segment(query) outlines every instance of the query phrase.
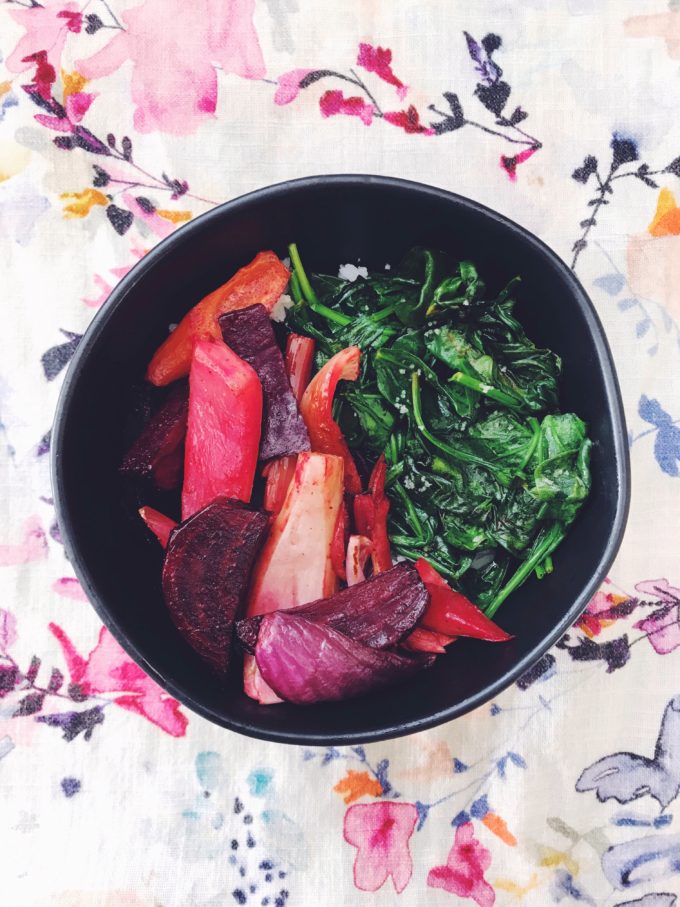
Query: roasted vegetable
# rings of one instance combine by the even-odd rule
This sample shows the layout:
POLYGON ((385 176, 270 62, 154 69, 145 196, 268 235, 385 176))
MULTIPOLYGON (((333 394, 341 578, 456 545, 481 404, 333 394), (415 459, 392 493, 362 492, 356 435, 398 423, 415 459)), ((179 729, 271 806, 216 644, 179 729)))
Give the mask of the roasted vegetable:
POLYGON ((224 341, 239 357, 251 365, 260 379, 263 395, 263 416, 259 455, 261 460, 268 460, 310 449, 310 439, 287 375, 283 356, 277 343, 267 309, 260 303, 221 316, 219 321, 224 341))
POLYGON ((262 407, 262 391, 260 382, 253 368, 242 360, 222 342, 199 340, 194 347, 190 376, 189 410, 186 443, 184 479, 182 494, 182 515, 184 519, 218 497, 234 498, 246 502, 250 501, 259 448, 262 407))
POLYGON ((429 594, 430 598, 421 620, 422 627, 436 633, 445 635, 452 639, 459 636, 470 637, 491 642, 504 642, 512 637, 495 624, 478 608, 460 593, 453 590, 437 572, 425 561, 421 559, 416 562, 415 567, 429 594))
POLYGON ((220 674, 224 674, 229 666, 234 621, 242 608, 253 562, 262 544, 268 521, 267 515, 245 509, 231 501, 220 499, 214 501, 184 522, 170 536, 163 569, 162 584, 165 600, 176 627, 196 652, 220 674))
POLYGON ((342 432, 332 415, 333 400, 339 380, 355 381, 359 375, 360 351, 357 347, 348 347, 338 353, 326 363, 312 380, 305 391, 300 406, 301 411, 309 432, 313 449, 319 452, 338 456, 343 459, 345 472, 345 484, 348 492, 355 494, 361 492, 361 482, 357 469, 342 432))
POLYGON ((175 521, 149 506, 143 506, 138 511, 148 528, 156 537, 163 548, 167 547, 170 534, 176 528, 177 524, 175 521))
POLYGON ((120 468, 122 473, 153 479, 159 488, 167 490, 177 487, 181 476, 183 445, 187 427, 188 399, 188 388, 185 382, 173 388, 165 401, 152 417, 123 459, 120 468))
POLYGON ((279 611, 265 616, 260 627, 255 652, 257 665, 264 679, 280 698, 293 703, 303 704, 352 698, 408 678, 433 662, 428 656, 402 655, 386 650, 375 649, 350 639, 327 625, 316 623, 302 616, 279 611))

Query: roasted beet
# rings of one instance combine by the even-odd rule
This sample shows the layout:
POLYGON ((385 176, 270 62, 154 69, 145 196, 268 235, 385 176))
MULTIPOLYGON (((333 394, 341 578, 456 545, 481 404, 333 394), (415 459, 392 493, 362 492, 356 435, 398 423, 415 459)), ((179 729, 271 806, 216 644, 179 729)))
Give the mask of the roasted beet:
MULTIPOLYGON (((429 601, 429 594, 416 569, 410 564, 403 562, 389 570, 340 591, 329 597, 298 606, 288 612, 328 626, 356 641, 374 648, 386 648, 395 644, 405 637, 415 626, 424 613, 429 601)), ((258 618, 239 621, 238 636, 245 648, 251 650, 253 637, 256 631, 250 622, 258 618)))
POLYGON ((262 391, 259 379, 253 369, 222 342, 202 341, 195 342, 190 374, 189 407, 182 500, 182 518, 187 518, 218 497, 234 498, 246 502, 250 501, 258 454, 262 406, 262 391))
POLYGON ((243 604, 252 566, 263 541, 268 522, 266 514, 248 510, 223 498, 214 501, 180 525, 170 536, 163 570, 162 583, 165 600, 177 628, 199 655, 222 675, 229 665, 233 624, 243 604))
POLYGON ((286 370, 283 356, 275 337, 268 311, 263 305, 257 304, 222 315, 219 320, 224 341, 235 353, 254 368, 262 384, 263 396, 263 419, 260 446, 260 459, 265 460, 309 450, 311 446, 308 432, 299 410, 286 370))
POLYGON ((326 625, 317 623, 295 613, 280 611, 262 617, 255 654, 256 661, 263 678, 279 697, 290 702, 300 704, 342 700, 364 694, 407 678, 433 662, 431 657, 404 655, 385 650, 377 650, 349 638, 326 625))
POLYGON ((178 486, 180 480, 182 464, 182 448, 187 426, 188 402, 188 386, 183 382, 172 389, 165 402, 151 418, 142 432, 126 454, 120 467, 122 473, 144 477, 153 477, 160 488, 167 490, 178 486))

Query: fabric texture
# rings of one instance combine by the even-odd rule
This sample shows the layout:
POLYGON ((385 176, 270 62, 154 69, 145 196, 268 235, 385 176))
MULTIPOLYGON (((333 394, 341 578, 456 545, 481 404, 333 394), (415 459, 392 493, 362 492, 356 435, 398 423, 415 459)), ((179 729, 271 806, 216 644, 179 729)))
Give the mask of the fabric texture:
POLYGON ((226 905, 530 905, 569 904, 672 907, 680 890, 680 566, 677 555, 680 512, 680 4, 675 0, 487 0, 454 4, 446 0, 337 3, 305 0, 14 0, 0 9, 0 236, 3 318, 0 342, 0 843, 3 903, 28 907, 222 907, 226 905), (307 750, 247 740, 208 724, 164 693, 124 654, 89 606, 64 556, 49 483, 50 427, 59 386, 81 336, 115 284, 155 243, 216 203, 287 178, 325 172, 372 172, 415 179, 466 194, 505 213, 542 237, 575 269, 600 314, 617 363, 630 435, 634 491, 627 534, 609 577, 569 635, 511 688, 479 711, 427 733, 364 747, 307 750))

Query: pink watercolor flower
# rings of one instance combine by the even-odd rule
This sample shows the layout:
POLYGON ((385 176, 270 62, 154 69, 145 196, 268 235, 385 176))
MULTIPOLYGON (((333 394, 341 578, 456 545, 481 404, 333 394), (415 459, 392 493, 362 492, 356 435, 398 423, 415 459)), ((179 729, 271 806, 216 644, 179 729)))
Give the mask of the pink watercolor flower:
POLYGON ((510 180, 515 182, 517 178, 517 166, 530 158, 538 149, 535 147, 530 147, 512 157, 502 155, 500 159, 500 166, 507 174, 510 180))
POLYGON ((70 26, 64 20, 63 13, 79 15, 79 8, 77 3, 60 0, 41 0, 41 5, 36 7, 7 9, 9 14, 19 26, 24 29, 24 34, 6 61, 7 70, 15 73, 22 72, 30 68, 31 63, 26 61, 37 51, 43 50, 49 63, 56 68, 60 67, 61 57, 70 26))
POLYGON ((491 907, 495 902, 495 891, 484 878, 484 874, 491 864, 491 854, 474 836, 474 828, 472 822, 467 822, 457 827, 453 846, 448 855, 446 865, 433 867, 428 874, 427 883, 429 887, 441 888, 454 895, 472 899, 481 907, 491 907))
POLYGON ((15 566, 47 558, 48 548, 47 539, 39 518, 35 516, 31 516, 25 521, 23 529, 23 537, 21 543, 0 545, 0 566, 15 566))
POLYGON ((57 117, 44 114, 35 115, 34 119, 43 126, 56 131, 65 132, 72 132, 74 125, 80 123, 85 114, 98 94, 83 92, 77 92, 68 96, 65 103, 66 117, 57 117))
POLYGON ((66 29, 73 33, 78 33, 81 31, 83 18, 82 13, 78 11, 71 11, 62 9, 57 15, 58 18, 65 20, 66 29))
POLYGON ((119 693, 124 694, 114 697, 113 702, 123 708, 141 715, 170 735, 176 737, 184 736, 188 722, 187 718, 180 712, 180 703, 163 691, 123 650, 106 627, 102 627, 97 644, 86 659, 79 654, 63 629, 51 622, 48 627, 60 644, 66 661, 72 683, 77 684, 84 695, 119 693))
POLYGON ((16 624, 16 618, 12 613, 4 609, 0 609, 0 651, 7 653, 17 639, 16 624))
POLYGON ((77 579, 72 577, 63 577, 54 581, 52 585, 53 591, 63 597, 79 601, 88 601, 87 596, 77 579))
POLYGON ((189 6, 182 0, 146 0, 142 4, 121 14, 125 27, 101 50, 92 56, 76 63, 79 72, 90 80, 109 75, 129 59, 133 62, 131 97, 135 105, 134 124, 138 131, 144 133, 156 130, 176 134, 191 134, 203 122, 214 115, 217 101, 217 65, 226 73, 252 79, 265 76, 265 65, 253 22, 255 0, 196 0, 189 6))
POLYGON ((300 84, 302 80, 314 70, 301 68, 289 71, 281 75, 277 80, 277 90, 274 96, 274 102, 278 105, 285 105, 290 103, 296 99, 300 91, 300 84))
POLYGON ((385 112, 384 117, 385 121, 404 130, 407 134, 413 134, 434 135, 434 130, 421 123, 419 113, 414 105, 410 105, 407 110, 401 111, 385 112))
POLYGON ((344 840, 358 849, 354 864, 354 885, 362 891, 377 891, 391 875, 395 890, 400 894, 410 881, 413 869, 412 859, 409 849, 409 841, 414 831, 417 820, 417 810, 414 804, 389 801, 378 801, 373 803, 352 805, 345 813, 344 826, 344 840))
POLYGON ((666 579, 643 581, 635 586, 636 590, 659 599, 665 605, 645 619, 636 623, 635 627, 648 634, 648 640, 658 654, 668 654, 680 646, 680 589, 670 585, 666 579))
POLYGON ((392 51, 387 48, 375 47, 366 43, 360 43, 357 60, 357 64, 369 72, 375 73, 379 78, 395 87, 400 100, 404 99, 408 91, 408 87, 395 75, 391 67, 392 51))
POLYGON ((370 126, 372 122, 374 111, 373 106, 357 96, 345 97, 341 90, 327 90, 318 102, 323 117, 328 117, 340 114, 359 117, 365 125, 370 126))
POLYGON ((126 192, 121 196, 127 207, 134 215, 147 224, 154 234, 161 238, 166 237, 176 229, 176 225, 160 216, 154 211, 147 210, 138 203, 132 192, 126 192))
MULTIPOLYGON (((95 284, 99 291, 99 295, 89 298, 84 297, 81 301, 89 307, 96 308, 100 307, 106 301, 112 290, 115 284, 110 283, 99 274, 95 274, 93 279, 95 284)), ((115 277, 120 279, 128 273, 133 268, 136 261, 140 259, 145 255, 147 250, 139 246, 135 245, 130 250, 135 260, 128 264, 110 269, 110 273, 115 277)))
POLYGON ((32 83, 30 87, 42 98, 46 101, 51 101, 52 86, 56 80, 56 74, 55 67, 49 62, 46 50, 40 50, 22 59, 22 61, 31 65, 35 65, 35 70, 32 83))

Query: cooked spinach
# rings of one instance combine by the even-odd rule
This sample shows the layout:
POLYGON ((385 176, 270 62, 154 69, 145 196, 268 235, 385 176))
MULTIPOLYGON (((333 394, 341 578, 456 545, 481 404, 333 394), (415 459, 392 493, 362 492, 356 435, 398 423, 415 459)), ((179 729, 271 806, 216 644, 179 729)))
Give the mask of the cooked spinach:
POLYGON ((389 536, 395 553, 414 560, 422 556, 490 615, 532 572, 541 577, 553 570, 552 556, 588 495, 590 487, 589 457, 591 445, 584 422, 576 415, 559 413, 558 384, 561 362, 554 352, 534 346, 513 313, 517 277, 497 296, 490 294, 471 261, 456 262, 442 252, 421 248, 411 249, 395 273, 370 275, 352 282, 324 274, 306 275, 296 246, 291 246, 293 307, 288 311, 287 327, 316 339, 318 366, 344 347, 355 345, 362 349, 360 380, 339 386, 334 412, 353 451, 365 462, 386 454, 390 508, 389 536))

